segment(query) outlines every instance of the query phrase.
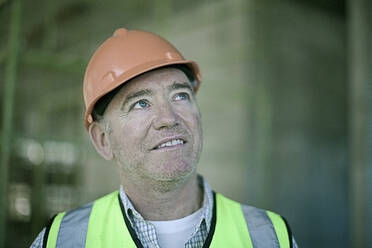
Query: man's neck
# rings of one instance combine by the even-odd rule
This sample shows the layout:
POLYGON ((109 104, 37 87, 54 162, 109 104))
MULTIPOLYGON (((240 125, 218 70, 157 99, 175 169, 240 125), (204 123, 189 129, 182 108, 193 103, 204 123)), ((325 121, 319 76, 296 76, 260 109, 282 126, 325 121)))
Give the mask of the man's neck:
POLYGON ((159 221, 172 220, 181 218, 190 215, 201 207, 203 199, 203 189, 199 186, 196 173, 193 173, 190 177, 181 182, 175 182, 145 183, 139 183, 130 182, 127 180, 121 180, 126 193, 131 202, 137 211, 147 220, 159 221))

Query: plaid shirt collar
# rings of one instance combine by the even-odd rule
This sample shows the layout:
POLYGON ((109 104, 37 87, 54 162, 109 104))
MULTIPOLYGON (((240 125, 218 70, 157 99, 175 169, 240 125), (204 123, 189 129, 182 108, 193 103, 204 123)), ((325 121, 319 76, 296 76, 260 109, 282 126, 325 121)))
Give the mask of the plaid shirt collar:
MULTIPOLYGON (((197 181, 198 179, 199 186, 203 187, 204 191, 201 219, 200 220, 199 224, 205 223, 207 228, 207 232, 209 232, 212 218, 213 204, 213 194, 210 186, 204 178, 200 175, 198 175, 197 181)), ((120 197, 125 209, 125 211, 127 215, 128 216, 132 226, 134 226, 134 222, 139 221, 143 222, 143 221, 147 222, 142 216, 134 207, 127 196, 122 185, 120 185, 120 197)))

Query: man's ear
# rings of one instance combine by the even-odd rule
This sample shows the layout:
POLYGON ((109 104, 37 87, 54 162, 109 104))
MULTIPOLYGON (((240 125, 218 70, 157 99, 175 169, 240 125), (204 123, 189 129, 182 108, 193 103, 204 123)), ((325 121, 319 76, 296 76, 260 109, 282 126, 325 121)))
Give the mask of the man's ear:
POLYGON ((89 132, 90 138, 96 150, 104 159, 108 160, 112 160, 113 158, 113 154, 109 140, 108 134, 106 133, 104 128, 101 123, 99 123, 95 121, 90 125, 88 130, 89 132))

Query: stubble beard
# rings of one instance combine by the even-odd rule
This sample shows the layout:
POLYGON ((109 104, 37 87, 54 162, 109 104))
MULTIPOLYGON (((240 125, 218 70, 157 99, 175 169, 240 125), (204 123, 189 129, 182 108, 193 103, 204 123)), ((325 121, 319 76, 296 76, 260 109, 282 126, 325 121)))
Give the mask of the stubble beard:
MULTIPOLYGON (((149 170, 148 166, 145 166, 150 164, 145 162, 135 164, 128 164, 125 160, 125 155, 116 156, 116 162, 118 166, 120 175, 120 180, 123 186, 136 187, 162 193, 170 192, 180 187, 190 181, 192 177, 196 175, 196 169, 199 161, 202 145, 201 143, 197 150, 192 152, 191 156, 183 155, 183 163, 181 160, 179 167, 184 167, 179 170, 173 170, 166 172, 166 170, 156 171, 156 164, 151 164, 151 167, 155 170, 149 170), (191 159, 191 161, 187 161, 187 158, 191 159)), ((145 157, 139 160, 147 161, 145 157)))

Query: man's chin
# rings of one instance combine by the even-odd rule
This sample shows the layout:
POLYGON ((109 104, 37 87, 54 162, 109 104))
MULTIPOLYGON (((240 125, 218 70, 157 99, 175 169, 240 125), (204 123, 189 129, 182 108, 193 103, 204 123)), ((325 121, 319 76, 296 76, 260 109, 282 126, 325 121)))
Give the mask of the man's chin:
POLYGON ((153 183, 166 184, 175 184, 186 181, 191 177, 195 170, 192 166, 184 168, 180 169, 180 168, 172 170, 158 171, 151 173, 151 179, 155 182, 153 183))

